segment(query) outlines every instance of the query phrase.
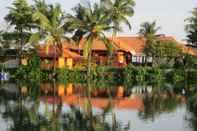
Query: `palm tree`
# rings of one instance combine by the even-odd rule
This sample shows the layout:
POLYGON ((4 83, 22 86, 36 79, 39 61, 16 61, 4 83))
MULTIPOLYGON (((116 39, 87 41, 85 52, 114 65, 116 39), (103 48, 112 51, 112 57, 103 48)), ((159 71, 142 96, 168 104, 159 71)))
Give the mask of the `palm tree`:
POLYGON ((139 35, 146 39, 146 45, 143 52, 148 56, 146 57, 151 57, 153 58, 153 62, 158 60, 155 58, 158 56, 154 56, 152 53, 152 52, 156 53, 155 52, 155 48, 154 48, 157 44, 157 47, 160 45, 155 43, 158 43, 156 36, 157 31, 161 29, 161 28, 156 26, 156 21, 152 21, 154 22, 145 22, 141 24, 141 29, 140 27, 139 35), (154 49, 153 51, 152 49, 153 49, 154 49))
POLYGON ((133 7, 135 6, 135 2, 132 0, 101 0, 101 4, 103 5, 104 9, 107 13, 110 18, 113 25, 114 26, 118 28, 116 30, 114 27, 113 32, 113 37, 115 37, 116 36, 118 31, 121 31, 121 23, 125 23, 129 28, 130 29, 131 29, 131 25, 128 19, 128 17, 132 17, 134 13, 134 11, 133 7))
POLYGON ((54 48, 55 46, 55 55, 57 51, 61 53, 62 56, 63 54, 62 40, 65 39, 63 38, 67 39, 67 37, 65 37, 64 24, 64 18, 63 13, 59 4, 55 4, 57 5, 50 5, 46 11, 49 13, 40 12, 43 11, 38 8, 33 15, 33 20, 37 22, 38 30, 38 32, 34 33, 31 37, 29 41, 32 43, 37 43, 41 40, 43 40, 47 43, 47 47, 46 50, 51 44, 54 48))
POLYGON ((149 22, 145 22, 141 24, 141 27, 139 32, 140 36, 142 36, 148 40, 148 41, 152 41, 152 40, 156 39, 156 35, 157 31, 161 29, 161 27, 157 27, 156 25, 156 21, 151 22, 153 23, 149 22))
POLYGON ((16 41, 18 45, 19 53, 19 57, 21 57, 22 53, 22 47, 28 40, 31 35, 31 31, 33 22, 32 17, 32 11, 31 6, 29 6, 26 0, 15 0, 12 5, 14 6, 10 7, 9 8, 9 12, 6 16, 5 19, 10 25, 14 27, 14 30, 11 32, 9 32, 5 33, 6 37, 10 37, 11 39, 16 41))
POLYGON ((75 13, 75 15, 68 14, 70 15, 67 16, 68 20, 68 23, 66 24, 70 26, 68 27, 70 30, 74 30, 74 36, 76 38, 75 36, 78 35, 79 41, 83 38, 85 39, 85 41, 83 49, 83 54, 86 59, 87 59, 88 63, 88 69, 87 73, 89 79, 90 78, 91 68, 91 60, 92 50, 92 46, 95 40, 97 39, 101 40, 105 44, 108 49, 112 48, 112 46, 107 38, 105 34, 105 32, 110 30, 114 28, 114 27, 110 25, 110 21, 107 16, 109 14, 106 14, 102 8, 98 3, 94 3, 92 6, 88 1, 86 5, 79 4, 73 9, 75 13))
POLYGON ((197 6, 196 9, 195 7, 191 13, 192 16, 191 16, 185 20, 189 23, 185 26, 185 29, 187 33, 187 41, 195 46, 197 46, 197 6))
MULTIPOLYGON (((108 15, 108 16, 111 21, 113 26, 117 27, 117 29, 114 28, 112 31, 112 43, 117 34, 117 32, 122 30, 121 25, 122 23, 126 24, 129 28, 130 29, 131 29, 131 25, 128 19, 128 17, 132 17, 134 13, 134 11, 133 7, 135 6, 135 2, 132 0, 101 0, 101 3, 104 9, 108 15)), ((110 55, 109 63, 112 64, 113 58, 113 52, 111 52, 110 55)))

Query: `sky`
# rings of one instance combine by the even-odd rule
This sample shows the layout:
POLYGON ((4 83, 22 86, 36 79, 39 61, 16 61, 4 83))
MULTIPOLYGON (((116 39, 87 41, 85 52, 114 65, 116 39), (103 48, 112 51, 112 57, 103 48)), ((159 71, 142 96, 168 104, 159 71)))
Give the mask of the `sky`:
MULTIPOLYGON (((195 6, 196 8, 197 6, 197 0, 135 0, 136 6, 134 7, 135 13, 133 17, 129 19, 132 25, 132 30, 129 30, 128 27, 123 25, 123 32, 119 33, 120 36, 132 36, 136 35, 139 31, 140 26, 142 22, 149 21, 149 22, 156 21, 157 25, 161 27, 161 30, 157 33, 173 36, 178 40, 183 42, 186 38, 186 32, 184 31, 184 27, 186 24, 185 19, 191 16, 191 12, 195 6)), ((14 0, 0 0, 0 29, 4 28, 6 24, 4 20, 3 21, 4 16, 8 13, 8 7, 10 7, 13 1, 14 0)), ((66 11, 67 12, 71 12, 70 8, 73 8, 76 4, 80 2, 82 0, 46 0, 47 3, 60 3, 62 7, 62 9, 66 11)), ((29 0, 28 0, 30 4, 33 1, 29 0)), ((94 0, 89 0, 92 1, 96 1, 94 0)))

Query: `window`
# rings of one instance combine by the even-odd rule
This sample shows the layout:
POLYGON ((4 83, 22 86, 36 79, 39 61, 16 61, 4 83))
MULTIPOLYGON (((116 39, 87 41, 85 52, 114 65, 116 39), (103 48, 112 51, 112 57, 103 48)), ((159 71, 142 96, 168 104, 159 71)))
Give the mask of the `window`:
POLYGON ((132 62, 135 63, 137 62, 137 56, 132 56, 132 62))
POLYGON ((146 63, 146 58, 147 60, 146 56, 142 55, 144 56, 132 56, 132 62, 135 63, 146 63))
POLYGON ((147 57, 147 61, 148 63, 152 63, 153 60, 152 57, 147 57))

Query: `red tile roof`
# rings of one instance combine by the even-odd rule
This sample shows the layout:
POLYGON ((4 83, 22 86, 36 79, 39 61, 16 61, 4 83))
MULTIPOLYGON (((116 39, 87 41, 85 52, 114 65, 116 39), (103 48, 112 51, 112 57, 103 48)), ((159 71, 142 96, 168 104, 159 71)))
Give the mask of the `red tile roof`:
MULTIPOLYGON (((146 44, 146 42, 145 44, 146 39, 142 37, 117 37, 112 40, 112 38, 109 38, 113 43, 117 50, 121 50, 127 52, 129 52, 133 54, 143 54, 143 50, 146 44)), ((84 45, 84 39, 82 39, 78 47, 77 45, 70 43, 66 42, 64 43, 64 47, 72 50, 82 50, 84 45)), ((92 49, 96 51, 106 51, 107 49, 102 41, 98 40, 95 40, 93 44, 92 49)), ((183 44, 179 42, 180 46, 183 50, 183 51, 193 55, 197 55, 197 53, 191 48, 187 47, 183 44)), ((165 36, 161 35, 162 36, 158 36, 157 38, 162 41, 175 41, 177 40, 173 37, 169 36, 165 36)))
MULTIPOLYGON (((110 41, 112 41, 114 46, 116 50, 120 50, 122 51, 129 52, 134 55, 138 55, 143 54, 143 51, 146 44, 146 39, 142 37, 117 37, 113 39, 110 36, 110 41)), ((69 50, 75 50, 73 51, 81 50, 83 49, 85 41, 85 39, 82 39, 79 44, 79 45, 74 44, 74 42, 64 42, 63 45, 65 52, 65 57, 82 57, 78 55, 80 54, 75 53, 75 54, 69 50)), ((101 41, 97 39, 98 40, 95 40, 92 46, 92 49, 95 51, 106 51, 107 49, 104 43, 101 41)), ((179 42, 178 42, 180 46, 183 50, 183 52, 188 53, 192 55, 197 55, 197 52, 191 48, 190 48, 179 42)), ((158 39, 162 41, 175 41, 177 42, 175 38, 174 37, 161 35, 162 36, 157 36, 158 39)), ((51 52, 47 55, 51 56, 54 56, 52 49, 49 49, 49 52, 51 52)), ((44 54, 42 50, 40 53, 43 54, 44 54)))
MULTIPOLYGON (((59 52, 54 46, 51 46, 47 47, 46 45, 42 45, 42 47, 41 45, 38 51, 39 55, 42 57, 49 57, 54 58, 52 57, 57 57, 61 56, 60 50, 59 52)), ((63 56, 66 58, 82 58, 82 56, 74 52, 69 50, 70 49, 64 48, 63 56)))

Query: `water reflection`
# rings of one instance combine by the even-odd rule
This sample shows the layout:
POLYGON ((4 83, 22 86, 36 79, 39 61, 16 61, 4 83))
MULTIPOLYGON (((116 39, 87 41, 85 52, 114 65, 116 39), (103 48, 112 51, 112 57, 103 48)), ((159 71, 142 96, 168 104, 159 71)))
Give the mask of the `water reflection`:
MULTIPOLYGON (((58 83, 58 84, 54 82, 31 85, 22 83, 12 84, 3 84, 0 89, 0 123, 4 122, 3 126, 8 128, 4 130, 19 131, 20 130, 39 131, 61 131, 65 130, 72 131, 117 131, 134 130, 136 125, 134 125, 136 119, 140 122, 142 126, 146 126, 145 120, 156 121, 162 114, 176 112, 180 108, 184 106, 186 101, 186 97, 187 89, 184 94, 182 90, 175 90, 167 83, 168 88, 156 85, 138 85, 130 87, 124 87, 123 85, 119 85, 110 88, 106 87, 98 88, 92 88, 89 91, 85 84, 76 84, 70 83, 66 84, 58 83), (125 113, 126 111, 128 115, 123 119, 121 119, 121 113, 125 113), (132 117, 133 110, 138 114, 136 118, 132 117)), ((136 129, 136 131, 140 131, 140 129, 136 129)))

